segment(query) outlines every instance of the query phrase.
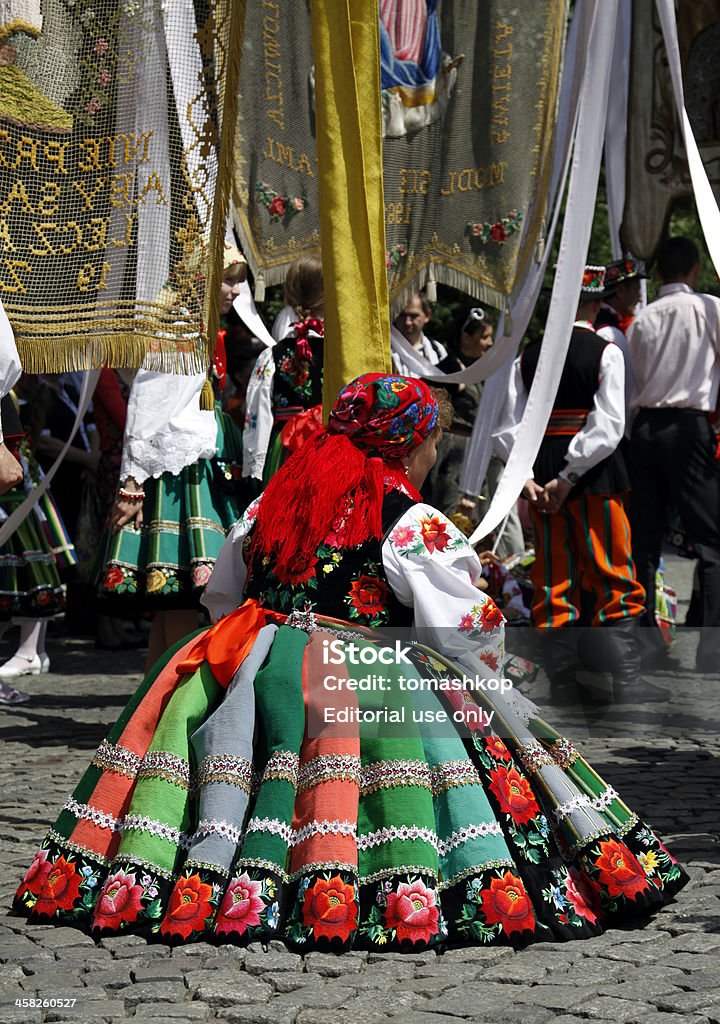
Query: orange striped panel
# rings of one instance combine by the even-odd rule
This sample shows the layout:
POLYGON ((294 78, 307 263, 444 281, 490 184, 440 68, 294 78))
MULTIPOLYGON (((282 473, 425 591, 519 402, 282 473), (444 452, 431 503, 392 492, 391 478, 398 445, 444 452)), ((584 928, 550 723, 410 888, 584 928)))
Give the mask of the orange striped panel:
MULTIPOLYGON (((292 825, 294 831, 321 821, 349 821, 357 827, 359 800, 359 786, 357 781, 338 778, 320 782, 297 795, 292 825)), ((303 668, 303 689, 307 710, 317 720, 322 720, 323 708, 358 708, 357 693, 350 691, 332 691, 325 688, 322 681, 329 673, 340 677, 348 675, 345 665, 328 665, 323 662, 323 640, 335 639, 331 635, 318 630, 312 634, 306 650, 303 668), (307 680, 314 680, 310 688, 307 680)), ((358 866, 356 837, 332 833, 312 835, 292 848, 291 871, 296 871, 311 863, 336 861, 358 866)), ((300 769, 319 756, 352 756, 359 760, 360 752, 359 729, 357 725, 338 725, 328 728, 320 738, 309 738, 306 732, 300 754, 300 769)))
MULTIPOLYGON (((175 668, 187 655, 197 641, 195 637, 180 649, 160 672, 146 695, 128 722, 117 743, 141 757, 147 752, 161 717, 180 679, 175 668)), ((117 818, 125 814, 129 805, 136 780, 109 770, 104 770, 88 801, 93 808, 117 818)), ((85 819, 80 819, 73 830, 70 840, 104 857, 113 857, 120 840, 120 835, 85 819)))

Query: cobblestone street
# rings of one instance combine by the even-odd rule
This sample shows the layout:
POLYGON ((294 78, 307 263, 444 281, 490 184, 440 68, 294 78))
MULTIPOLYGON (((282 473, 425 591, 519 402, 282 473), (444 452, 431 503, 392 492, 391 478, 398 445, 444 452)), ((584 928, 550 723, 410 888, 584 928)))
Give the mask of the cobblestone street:
MULTIPOLYGON (((642 930, 611 930, 599 938, 568 944, 540 944, 523 951, 472 948, 414 955, 351 953, 339 958, 314 952, 303 959, 278 943, 241 949, 197 944, 173 950, 130 936, 95 941, 78 930, 31 925, 8 913, 12 895, 40 840, 140 678, 143 652, 97 652, 91 640, 51 640, 52 673, 19 682, 32 694, 32 703, 0 712, 4 792, 0 826, 0 1022, 82 1021, 222 1021, 233 1024, 369 1024, 395 1017, 404 1024, 457 1024, 458 1020, 570 1024, 582 1020, 667 1024, 720 1022, 720 850, 716 797, 720 784, 720 675, 699 679, 693 672, 696 636, 684 633, 677 641, 670 666, 654 679, 673 690, 671 703, 636 709, 594 711, 585 718, 548 709, 547 718, 574 740, 599 774, 614 786, 628 804, 655 827, 690 872, 692 884, 642 930), (17 1006, 17 1000, 75 1001, 67 1007, 17 1006)), ((686 597, 692 564, 672 558, 667 576, 686 597)), ((549 692, 543 679, 527 692, 542 706, 549 692)), ((3 660, 11 653, 6 640, 1 651, 3 660)), ((678 619, 683 620, 687 602, 682 602, 678 619)))

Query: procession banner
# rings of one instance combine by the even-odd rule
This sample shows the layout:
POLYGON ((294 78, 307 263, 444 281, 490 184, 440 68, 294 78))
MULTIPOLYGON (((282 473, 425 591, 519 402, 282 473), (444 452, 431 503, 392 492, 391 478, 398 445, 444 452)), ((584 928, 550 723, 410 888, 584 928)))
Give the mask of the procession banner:
POLYGON ((323 382, 323 404, 327 415, 344 384, 365 372, 391 373, 387 278, 385 273, 382 174, 382 151, 378 24, 373 7, 364 0, 312 0, 314 54, 316 63, 316 101, 319 210, 325 284, 325 335, 326 355, 323 382))
MULTIPOLYGON (((633 19, 628 114, 626 198, 621 234, 623 247, 642 259, 650 260, 654 257, 674 202, 680 198, 693 196, 693 191, 661 27, 654 0, 633 0, 633 19)), ((720 38, 720 0, 696 0, 678 5, 676 12, 679 48, 682 67, 686 109, 706 172, 716 197, 720 197, 720 72, 717 55, 720 38)))
MULTIPOLYGON (((486 0, 381 0, 379 7, 386 263, 391 298, 398 306, 408 292, 430 279, 457 286, 485 301, 501 305, 521 281, 543 229, 567 8, 565 0, 486 0)), ((315 74, 308 0, 264 0, 247 10, 246 47, 256 58, 242 70, 234 193, 236 224, 257 283, 256 297, 261 298, 264 286, 281 282, 290 261, 300 253, 319 250, 318 172, 315 133, 315 74)))
POLYGON ((13 327, 24 367, 32 372, 137 365, 194 372, 208 365, 208 337, 217 318, 217 263, 225 232, 224 210, 231 178, 230 160, 223 158, 221 140, 232 147, 240 53, 243 4, 225 0, 200 5, 188 0, 42 0, 12 0, 2 3, 0 33, 0 295, 13 327), (232 115, 226 125, 221 121, 227 89, 232 115), (234 21, 233 51, 228 46, 234 21))

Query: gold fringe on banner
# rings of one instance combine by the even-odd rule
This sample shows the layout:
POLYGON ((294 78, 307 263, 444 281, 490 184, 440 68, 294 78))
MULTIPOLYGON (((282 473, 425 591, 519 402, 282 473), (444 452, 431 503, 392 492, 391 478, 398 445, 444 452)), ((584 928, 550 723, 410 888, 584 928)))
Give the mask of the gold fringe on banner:
POLYGON ((165 347, 156 337, 129 333, 103 337, 99 335, 90 338, 56 337, 25 339, 18 344, 18 352, 23 369, 30 374, 59 373, 97 369, 106 365, 116 367, 137 367, 143 365, 148 369, 168 373, 195 374, 206 369, 206 358, 198 346, 191 342, 187 342, 187 349, 183 352, 182 343, 171 342, 165 347))

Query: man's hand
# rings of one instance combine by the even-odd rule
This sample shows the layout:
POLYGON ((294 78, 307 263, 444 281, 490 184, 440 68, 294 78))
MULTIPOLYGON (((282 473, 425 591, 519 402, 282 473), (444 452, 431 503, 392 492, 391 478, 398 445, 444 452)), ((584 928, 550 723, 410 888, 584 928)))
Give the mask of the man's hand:
POLYGON ((521 493, 532 505, 538 507, 541 511, 543 503, 542 499, 544 495, 544 488, 536 483, 535 479, 531 478, 526 481, 521 493))
POLYGON ((11 454, 4 443, 0 442, 0 494, 3 494, 21 483, 23 479, 23 471, 21 466, 17 459, 11 454))
POLYGON ((463 495, 457 502, 454 511, 471 516, 477 512, 478 502, 467 495, 463 495))
POLYGON ((545 496, 544 508, 541 510, 551 514, 556 514, 562 507, 573 486, 570 482, 560 477, 556 477, 545 485, 545 496))

